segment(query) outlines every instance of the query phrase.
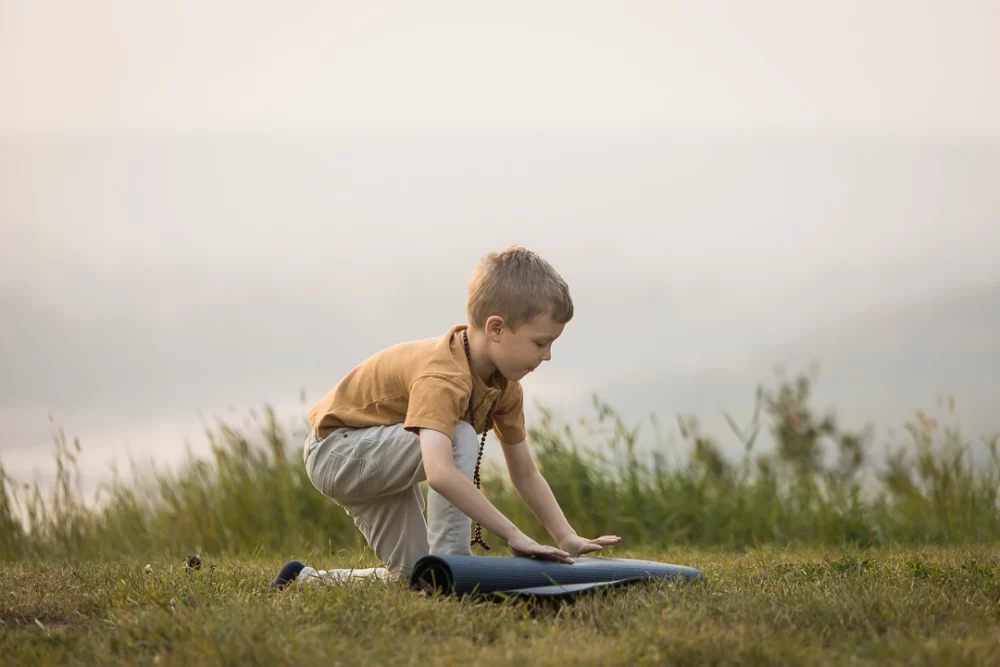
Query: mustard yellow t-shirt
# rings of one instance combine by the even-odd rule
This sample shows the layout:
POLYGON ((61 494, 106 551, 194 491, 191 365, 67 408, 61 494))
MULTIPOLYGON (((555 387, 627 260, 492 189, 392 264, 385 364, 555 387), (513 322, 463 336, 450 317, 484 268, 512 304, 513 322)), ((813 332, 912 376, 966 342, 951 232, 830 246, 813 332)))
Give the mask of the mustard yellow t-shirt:
POLYGON ((455 325, 444 336, 396 344, 373 355, 352 370, 309 411, 309 419, 318 436, 324 438, 338 428, 380 426, 398 424, 415 433, 421 428, 435 429, 453 439, 455 425, 460 420, 468 421, 468 408, 471 395, 476 433, 485 431, 487 415, 493 405, 494 432, 502 443, 511 444, 522 442, 526 437, 522 390, 519 382, 499 378, 499 386, 487 386, 477 374, 471 372, 461 334, 467 325, 455 325))

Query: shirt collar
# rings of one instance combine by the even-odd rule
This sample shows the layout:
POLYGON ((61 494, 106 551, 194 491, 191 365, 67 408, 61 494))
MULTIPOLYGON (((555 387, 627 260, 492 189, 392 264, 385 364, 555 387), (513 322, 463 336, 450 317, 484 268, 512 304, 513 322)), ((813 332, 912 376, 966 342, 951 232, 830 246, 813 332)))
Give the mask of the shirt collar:
POLYGON ((469 372, 473 385, 474 392, 480 395, 491 396, 495 394, 502 393, 506 388, 508 384, 508 380, 498 373, 493 376, 497 379, 497 386, 493 387, 486 385, 478 374, 472 371, 468 357, 466 356, 464 344, 462 338, 462 332, 468 329, 467 325, 456 326, 454 335, 459 354, 469 372))

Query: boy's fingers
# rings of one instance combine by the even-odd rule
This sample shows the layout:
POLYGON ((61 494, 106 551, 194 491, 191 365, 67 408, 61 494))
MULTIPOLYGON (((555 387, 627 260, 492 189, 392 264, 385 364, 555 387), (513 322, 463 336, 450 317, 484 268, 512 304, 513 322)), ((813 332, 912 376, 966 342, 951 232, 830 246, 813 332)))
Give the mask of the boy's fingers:
POLYGON ((553 548, 549 553, 555 556, 557 560, 560 560, 567 563, 572 563, 573 561, 569 554, 561 550, 555 549, 553 548))

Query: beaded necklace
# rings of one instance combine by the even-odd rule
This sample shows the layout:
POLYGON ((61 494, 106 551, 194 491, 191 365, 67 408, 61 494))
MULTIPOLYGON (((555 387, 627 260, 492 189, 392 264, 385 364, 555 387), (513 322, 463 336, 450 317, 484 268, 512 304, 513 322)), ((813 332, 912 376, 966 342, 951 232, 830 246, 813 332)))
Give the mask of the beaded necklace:
MULTIPOLYGON (((473 480, 477 489, 481 489, 480 480, 480 465, 484 450, 487 435, 493 425, 493 413, 495 403, 490 408, 487 417, 485 428, 482 434, 473 480)), ((470 542, 470 546, 478 544, 485 550, 491 550, 487 543, 483 540, 481 532, 481 526, 477 520, 475 527, 474 537, 470 542)), ((464 329, 462 333, 465 351, 469 364, 471 372, 475 372, 472 366, 472 362, 467 333, 464 329)), ((470 393, 468 412, 468 421, 475 428, 474 416, 472 405, 472 397, 470 393)), ((495 371, 494 376, 500 372, 495 371)))

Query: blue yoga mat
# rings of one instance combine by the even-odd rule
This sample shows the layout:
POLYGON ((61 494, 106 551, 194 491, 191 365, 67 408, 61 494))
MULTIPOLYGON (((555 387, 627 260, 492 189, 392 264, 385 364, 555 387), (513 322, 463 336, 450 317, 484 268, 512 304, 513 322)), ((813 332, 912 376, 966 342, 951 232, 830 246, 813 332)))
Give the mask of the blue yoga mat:
POLYGON ((613 558, 583 557, 575 560, 574 564, 557 563, 534 558, 444 555, 427 555, 418 560, 411 574, 409 585, 411 589, 429 592, 439 591, 447 595, 471 595, 561 597, 572 596, 599 588, 622 585, 650 579, 674 579, 688 583, 705 578, 699 570, 689 567, 644 560, 613 558))

